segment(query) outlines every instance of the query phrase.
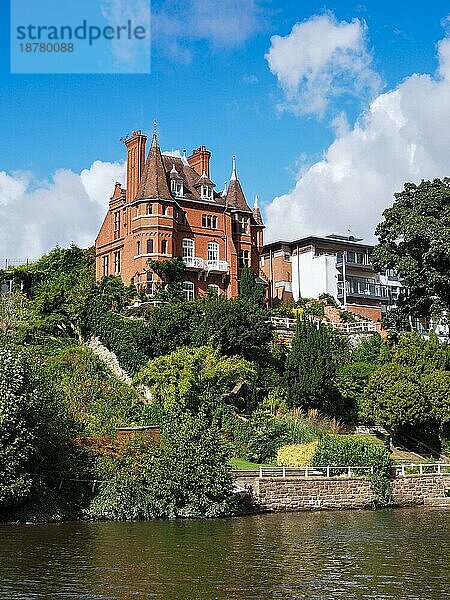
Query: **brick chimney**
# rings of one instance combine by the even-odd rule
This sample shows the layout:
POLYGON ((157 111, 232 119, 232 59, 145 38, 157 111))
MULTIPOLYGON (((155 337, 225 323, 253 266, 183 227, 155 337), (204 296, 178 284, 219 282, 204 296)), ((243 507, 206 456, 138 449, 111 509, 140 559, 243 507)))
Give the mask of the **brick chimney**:
POLYGON ((200 146, 199 148, 195 149, 192 153, 187 159, 189 164, 200 176, 204 173, 209 177, 210 173, 209 162, 211 154, 206 148, 206 146, 200 146))
POLYGON ((126 196, 127 202, 132 202, 135 198, 137 193, 145 162, 145 148, 147 137, 141 133, 141 129, 133 132, 131 137, 125 140, 125 144, 127 149, 127 173, 126 196))

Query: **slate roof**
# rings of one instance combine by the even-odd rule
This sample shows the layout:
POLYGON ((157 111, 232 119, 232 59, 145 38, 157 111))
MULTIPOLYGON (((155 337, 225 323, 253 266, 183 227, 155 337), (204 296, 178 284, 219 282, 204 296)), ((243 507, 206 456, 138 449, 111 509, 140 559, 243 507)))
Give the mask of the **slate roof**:
POLYGON ((156 135, 154 133, 151 146, 149 151, 135 200, 156 198, 167 199, 173 199, 169 189, 167 174, 164 165, 156 135))

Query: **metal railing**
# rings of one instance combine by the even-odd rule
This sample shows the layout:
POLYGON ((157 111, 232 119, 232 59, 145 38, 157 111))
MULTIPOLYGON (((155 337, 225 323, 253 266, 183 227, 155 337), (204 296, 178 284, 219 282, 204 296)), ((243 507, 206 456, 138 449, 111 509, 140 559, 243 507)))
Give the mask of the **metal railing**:
POLYGON ((403 476, 415 474, 418 475, 450 475, 450 463, 444 463, 438 462, 436 463, 411 463, 407 464, 405 463, 394 465, 395 470, 397 476, 403 476))
MULTIPOLYGON (((270 467, 265 467, 261 466, 257 469, 245 471, 239 470, 234 471, 235 476, 244 477, 274 478, 301 477, 305 478, 312 477, 320 477, 331 478, 335 477, 344 478, 349 478, 362 477, 366 475, 373 474, 376 469, 372 466, 338 466, 328 465, 326 466, 270 467)), ((403 463, 392 466, 396 476, 419 475, 450 475, 450 463, 415 463, 407 464, 403 463)))
POLYGON ((35 262, 36 259, 25 258, 23 259, 18 258, 14 259, 6 258, 2 258, 4 259, 0 259, 0 269, 7 270, 11 268, 23 265, 27 265, 31 263, 35 262))
MULTIPOLYGON (((389 299, 389 293, 388 286, 381 284, 357 280, 352 280, 348 279, 345 283, 345 290, 347 295, 350 296, 367 297, 377 299, 389 299)), ((343 282, 338 282, 338 297, 342 297, 344 294, 343 282)))

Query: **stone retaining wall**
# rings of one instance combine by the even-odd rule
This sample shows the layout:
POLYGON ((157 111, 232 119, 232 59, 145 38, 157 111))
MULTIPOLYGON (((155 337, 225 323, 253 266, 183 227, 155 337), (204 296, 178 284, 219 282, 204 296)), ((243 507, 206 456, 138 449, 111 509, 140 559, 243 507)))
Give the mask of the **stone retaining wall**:
POLYGON ((260 478, 255 480, 253 488, 255 499, 262 510, 274 511, 323 510, 358 509, 371 507, 373 495, 370 483, 367 479, 329 479, 323 478, 260 478))
MULTIPOLYGON (((370 481, 363 478, 352 478, 348 479, 338 478, 311 477, 307 478, 295 477, 280 478, 276 477, 267 477, 261 478, 255 477, 252 482, 247 481, 235 482, 251 490, 255 502, 260 509, 270 511, 332 510, 362 509, 373 507, 374 496, 370 481)), ((446 497, 446 490, 450 490, 450 476, 424 475, 411 475, 394 479, 391 483, 394 502, 395 506, 407 506, 424 504, 431 500, 446 497)))
POLYGON ((408 476, 395 478, 391 483, 392 492, 395 504, 401 506, 407 506, 424 504, 425 501, 437 498, 444 498, 446 490, 450 490, 450 475, 441 476, 435 475, 406 475, 408 476))

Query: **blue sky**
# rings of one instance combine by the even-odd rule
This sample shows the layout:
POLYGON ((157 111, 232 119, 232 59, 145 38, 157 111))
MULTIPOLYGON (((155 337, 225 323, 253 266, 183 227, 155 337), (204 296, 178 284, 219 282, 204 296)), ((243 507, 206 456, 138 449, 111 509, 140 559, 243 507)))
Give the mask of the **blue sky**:
MULTIPOLYGON (((160 0, 152 5, 152 70, 150 75, 9 75, 8 18, 1 18, 3 48, 0 65, 0 117, 3 142, 0 147, 0 172, 4 172, 3 189, 0 181, 0 214, 6 219, 0 234, 0 255, 37 254, 55 243, 87 243, 94 237, 113 183, 105 191, 105 173, 100 173, 97 183, 91 167, 95 161, 114 164, 125 159, 120 137, 138 127, 149 133, 156 118, 162 149, 192 149, 203 143, 212 151, 212 177, 220 189, 229 177, 232 153, 237 155, 238 173, 249 201, 257 192, 268 220, 268 233, 272 238, 300 236, 308 232, 329 233, 335 224, 342 233, 358 204, 364 208, 365 188, 358 182, 358 195, 346 204, 346 189, 336 190, 342 204, 328 204, 323 198, 321 215, 315 215, 315 194, 333 196, 333 188, 316 178, 333 142, 340 141, 341 152, 352 143, 363 147, 348 135, 382 93, 416 94, 413 73, 426 74, 437 82, 439 62, 436 44, 445 37, 445 19, 450 11, 448 2, 390 1, 315 1, 225 0, 219 5, 211 0, 160 0), (270 38, 275 35, 286 41, 296 24, 310 24, 310 28, 300 27, 291 49, 307 57, 320 47, 325 37, 317 33, 321 25, 331 38, 340 31, 356 36, 339 55, 345 76, 329 70, 337 55, 331 57, 308 83, 309 64, 290 64, 289 46, 273 51, 274 66, 271 71, 268 55, 273 45, 270 38), (39 212, 39 201, 44 211, 55 212, 46 204, 45 192, 55 193, 55 173, 73 175, 74 196, 65 180, 57 223, 47 222, 39 212), (89 215, 90 204, 76 206, 78 184, 74 177, 89 169, 89 190, 96 208, 89 215), (26 238, 10 237, 19 205, 21 214, 29 209, 26 238), (303 84, 288 86, 295 68, 306 74, 303 84), (314 108, 321 86, 325 86, 326 107, 314 108), (283 214, 293 223, 285 231, 283 214), (333 219, 334 211, 347 217, 333 219)), ((407 169, 401 160, 390 187, 410 177, 447 176, 435 155, 436 149, 429 150, 424 137, 434 135, 430 124, 409 133, 407 142, 400 130, 399 147, 415 147, 414 135, 431 157, 407 169)), ((367 228, 360 218, 347 225, 356 234, 370 235, 377 214, 369 214, 367 228)), ((347 149, 350 159, 339 158, 339 164, 348 164, 347 179, 352 177, 351 169, 364 169, 364 163, 347 149)), ((378 116, 363 126, 365 133, 373 132, 378 116)), ((406 119, 414 120, 414 108, 401 107, 406 119)), ((388 206, 393 189, 379 188, 388 206)), ((447 108, 438 106, 438 115, 445 117, 447 108)), ((325 166, 329 168, 334 157, 327 157, 325 166)), ((373 146, 363 156, 373 155, 373 146)), ((398 140, 389 138, 395 148, 398 140)))

